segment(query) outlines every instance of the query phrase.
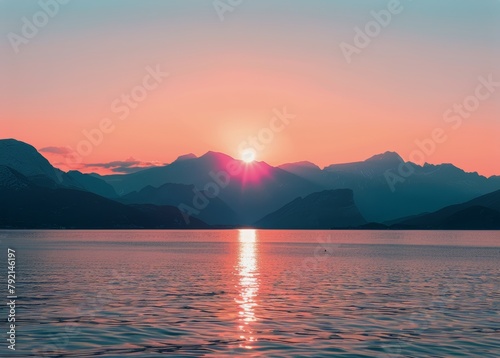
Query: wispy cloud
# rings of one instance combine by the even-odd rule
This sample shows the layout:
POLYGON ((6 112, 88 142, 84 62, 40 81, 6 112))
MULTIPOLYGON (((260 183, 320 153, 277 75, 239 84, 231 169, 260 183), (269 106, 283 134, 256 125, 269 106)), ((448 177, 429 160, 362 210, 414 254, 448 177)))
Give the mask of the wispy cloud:
POLYGON ((113 161, 105 163, 93 163, 83 164, 83 167, 87 169, 107 169, 113 172, 118 173, 131 173, 150 168, 160 166, 166 165, 166 163, 159 162, 155 161, 141 161, 131 157, 123 161, 113 161))
MULTIPOLYGON (((156 161, 144 161, 136 159, 132 157, 127 158, 129 159, 106 162, 88 163, 81 163, 76 167, 69 168, 72 170, 77 170, 85 172, 94 171, 101 173, 118 173, 127 174, 154 167, 166 165, 167 163, 156 161)), ((39 153, 44 153, 54 166, 65 169, 66 165, 64 159, 74 154, 74 151, 68 147, 49 146, 39 149, 39 153)))
POLYGON ((49 153, 61 155, 67 155, 73 152, 72 151, 70 148, 66 147, 62 147, 48 146, 50 147, 46 147, 39 149, 39 152, 45 153, 49 153))

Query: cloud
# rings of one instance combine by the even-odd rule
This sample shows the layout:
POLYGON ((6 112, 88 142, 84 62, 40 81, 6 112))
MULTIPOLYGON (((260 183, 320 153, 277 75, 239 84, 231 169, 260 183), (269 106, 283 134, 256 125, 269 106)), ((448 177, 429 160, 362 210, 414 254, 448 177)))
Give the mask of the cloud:
POLYGON ((166 165, 166 163, 157 162, 153 161, 143 161, 137 160, 131 157, 123 161, 115 161, 104 163, 92 163, 84 164, 84 167, 88 169, 95 169, 104 168, 116 173, 131 173, 150 168, 160 166, 166 165))
POLYGON ((48 146, 50 147, 46 147, 39 149, 39 152, 56 154, 61 155, 67 155, 74 152, 69 148, 67 147, 60 147, 48 146))
MULTIPOLYGON (((166 163, 155 161, 142 161, 131 157, 122 161, 117 161, 94 163, 81 163, 71 166, 70 170, 77 170, 85 172, 89 170, 94 170, 101 173, 103 168, 108 172, 125 174, 132 173, 142 170, 154 167, 166 165, 166 163)), ((58 158, 59 162, 53 163, 56 167, 65 167, 67 164, 60 158, 66 158, 75 153, 70 147, 62 147, 50 146, 39 149, 39 152, 48 154, 51 159, 58 158)))

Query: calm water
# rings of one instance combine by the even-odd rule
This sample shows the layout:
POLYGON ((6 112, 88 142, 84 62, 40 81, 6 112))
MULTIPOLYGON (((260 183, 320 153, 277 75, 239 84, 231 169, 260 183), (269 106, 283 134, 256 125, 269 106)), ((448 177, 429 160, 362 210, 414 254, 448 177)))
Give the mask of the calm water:
MULTIPOLYGON (((97 357, 155 357, 161 355, 179 357, 212 357, 235 356, 276 357, 332 356, 345 357, 500 357, 500 232, 468 232, 272 231, 236 230, 232 231, 44 231, 0 232, 2 282, 6 281, 7 247, 15 248, 17 256, 17 354, 8 352, 5 333, 0 341, 0 356, 97 357)), ((0 305, 1 332, 7 331, 7 306, 0 305)), ((7 297, 6 287, 0 286, 0 297, 7 297)))

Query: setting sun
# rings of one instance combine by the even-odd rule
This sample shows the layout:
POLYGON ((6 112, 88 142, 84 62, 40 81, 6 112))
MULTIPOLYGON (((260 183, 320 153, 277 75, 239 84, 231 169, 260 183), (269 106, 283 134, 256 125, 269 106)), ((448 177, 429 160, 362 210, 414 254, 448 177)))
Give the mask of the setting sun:
POLYGON ((242 156, 241 157, 244 162, 249 163, 253 162, 256 158, 256 154, 254 150, 252 149, 247 149, 242 152, 242 156))

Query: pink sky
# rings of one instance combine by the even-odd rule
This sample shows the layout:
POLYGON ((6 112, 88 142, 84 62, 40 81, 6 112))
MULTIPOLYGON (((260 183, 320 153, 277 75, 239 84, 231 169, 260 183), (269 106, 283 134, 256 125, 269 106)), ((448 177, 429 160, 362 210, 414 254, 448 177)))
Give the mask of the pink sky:
MULTIPOLYGON (((85 138, 82 132, 98 128, 102 118, 108 118, 114 129, 103 135, 102 141, 82 157, 83 163, 103 163, 133 159, 146 165, 168 163, 186 152, 201 155, 209 150, 224 152, 238 158, 242 142, 268 128, 276 110, 285 109, 296 117, 257 152, 257 159, 274 165, 307 159, 319 165, 362 160, 387 150, 396 151, 406 160, 417 147, 414 141, 430 138, 434 128, 442 128, 448 137, 424 158, 429 163, 451 162, 465 170, 487 175, 500 174, 500 87, 479 103, 479 107, 457 128, 443 120, 443 113, 473 94, 480 83, 479 77, 500 79, 500 52, 498 48, 499 18, 491 16, 489 7, 472 2, 457 9, 454 18, 433 8, 432 2, 406 9, 349 64, 338 47, 341 42, 353 43, 354 29, 370 20, 370 11, 384 8, 386 2, 376 2, 363 6, 336 5, 313 1, 303 9, 256 2, 236 8, 222 23, 211 5, 158 4, 140 8, 140 2, 125 5, 119 10, 94 2, 69 4, 16 55, 6 40, 1 44, 0 73, 1 120, 0 131, 2 138, 12 137, 29 143, 40 149, 48 147, 70 147, 75 150, 85 138), (112 102, 142 83, 148 66, 170 73, 123 121, 111 109, 112 102), (472 8, 476 17, 464 16, 472 8)), ((17 14, 3 21, 4 32, 19 32, 22 17, 38 11, 35 6, 11 9, 17 14)), ((43 152, 51 162, 65 170, 69 169, 63 156, 43 152)))

